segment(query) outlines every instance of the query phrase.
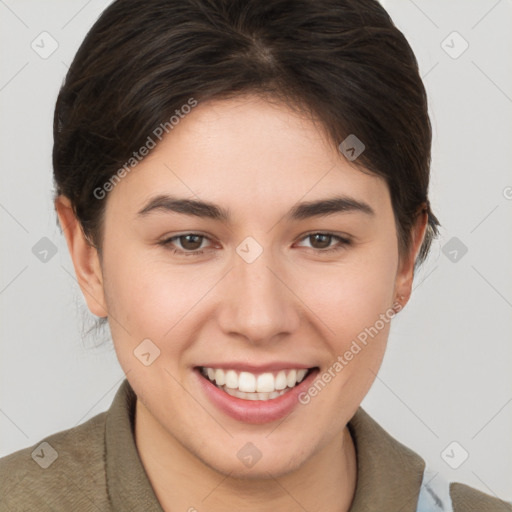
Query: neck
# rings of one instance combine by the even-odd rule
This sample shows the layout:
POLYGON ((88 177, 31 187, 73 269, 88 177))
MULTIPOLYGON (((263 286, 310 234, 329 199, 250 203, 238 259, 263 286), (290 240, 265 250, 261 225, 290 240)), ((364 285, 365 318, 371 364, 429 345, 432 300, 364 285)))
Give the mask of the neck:
POLYGON ((257 510, 263 512, 278 510, 285 512, 348 512, 355 492, 357 471, 355 448, 347 426, 341 435, 319 451, 296 470, 283 476, 275 477, 270 474, 264 479, 242 479, 223 474, 208 466, 176 440, 156 421, 142 404, 137 400, 135 420, 135 440, 142 463, 161 506, 165 512, 177 510, 219 512, 226 510, 226 502, 233 509, 241 512, 257 510))

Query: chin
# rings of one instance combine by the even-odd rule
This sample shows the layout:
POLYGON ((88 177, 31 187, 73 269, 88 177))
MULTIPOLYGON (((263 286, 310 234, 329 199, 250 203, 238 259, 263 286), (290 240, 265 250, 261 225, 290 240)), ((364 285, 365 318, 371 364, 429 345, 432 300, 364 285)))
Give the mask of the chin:
POLYGON ((267 440, 265 448, 259 449, 255 446, 258 440, 254 444, 245 440, 235 444, 237 448, 218 449, 223 443, 216 444, 215 448, 205 453, 205 446, 203 445, 202 453, 196 451, 195 456, 206 466, 223 475, 242 480, 263 480, 282 477, 299 469, 303 465, 307 463, 308 457, 304 450, 304 446, 288 446, 286 450, 279 449, 279 442, 275 447, 267 440))

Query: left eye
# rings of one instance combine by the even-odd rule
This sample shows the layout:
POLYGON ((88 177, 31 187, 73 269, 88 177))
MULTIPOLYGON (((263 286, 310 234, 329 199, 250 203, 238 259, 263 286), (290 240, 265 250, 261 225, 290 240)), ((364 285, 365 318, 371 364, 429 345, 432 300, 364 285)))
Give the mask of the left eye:
POLYGON ((192 233, 188 233, 190 234, 178 235, 170 238, 160 242, 161 245, 168 246, 172 244, 177 240, 183 249, 175 249, 175 252, 179 253, 190 254, 199 254, 203 252, 201 247, 203 239, 204 240, 208 238, 203 235, 192 233))
POLYGON ((327 252, 339 250, 343 248, 343 246, 350 244, 350 240, 346 238, 330 233, 312 233, 305 236, 302 240, 311 239, 309 240, 314 240, 314 244, 319 243, 321 247, 310 247, 314 250, 318 252, 327 252), (334 246, 331 246, 331 242, 334 240, 338 240, 338 244, 334 246))

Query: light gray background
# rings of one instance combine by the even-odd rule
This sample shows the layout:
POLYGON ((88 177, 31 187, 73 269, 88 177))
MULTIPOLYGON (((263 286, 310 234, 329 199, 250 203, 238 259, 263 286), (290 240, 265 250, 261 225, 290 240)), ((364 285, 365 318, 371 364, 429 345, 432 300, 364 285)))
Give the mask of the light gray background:
MULTIPOLYGON (((417 275, 412 300, 394 322, 383 367, 363 406, 386 430, 423 457, 431 467, 450 480, 463 482, 503 499, 512 500, 512 273, 510 264, 512 249, 512 58, 512 4, 510 0, 386 0, 384 4, 415 50, 429 95, 434 134, 431 197, 433 208, 443 225, 441 239, 434 244, 430 258, 417 275), (452 469, 440 454, 455 440, 470 456, 458 469, 452 469), (468 50, 454 59, 441 47, 444 40, 455 30, 470 44, 468 50), (455 262, 442 252, 443 246, 456 236, 469 250, 455 262)), ((77 425, 108 408, 123 376, 110 343, 94 348, 100 339, 91 335, 82 340, 83 332, 94 323, 78 288, 65 242, 56 226, 52 202, 51 156, 53 108, 58 89, 81 40, 109 1, 0 0, 0 160, 1 164, 0 215, 1 240, 0 271, 1 356, 0 363, 0 456, 37 443, 43 436, 77 425), (30 47, 45 30, 58 42, 58 49, 45 60, 30 47), (40 238, 49 237, 57 247, 57 254, 44 264, 31 251, 40 238)), ((462 49, 463 40, 451 35, 443 45, 453 55, 462 49)), ((448 454, 457 462, 460 448, 448 454)))

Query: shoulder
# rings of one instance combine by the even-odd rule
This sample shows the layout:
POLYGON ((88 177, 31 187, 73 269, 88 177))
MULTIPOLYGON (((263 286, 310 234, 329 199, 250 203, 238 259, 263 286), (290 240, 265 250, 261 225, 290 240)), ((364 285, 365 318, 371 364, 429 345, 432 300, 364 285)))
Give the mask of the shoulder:
POLYGON ((0 512, 28 510, 48 511, 73 510, 87 511, 108 510, 106 484, 105 461, 105 421, 107 412, 102 412, 81 425, 48 436, 32 446, 13 453, 0 459, 0 512))
POLYGON ((450 484, 450 495, 454 512, 512 512, 512 504, 486 494, 464 484, 454 482, 450 484))
POLYGON ((401 504, 398 508, 404 512, 512 512, 512 504, 501 500, 461 483, 446 481, 436 469, 427 465, 421 456, 395 439, 360 406, 348 425, 355 444, 358 460, 358 483, 354 499, 353 510, 376 510, 374 504, 379 502, 379 510, 397 510, 397 502, 401 504))
POLYGON ((419 493, 416 512, 508 512, 512 512, 512 504, 498 499, 469 486, 461 483, 448 481, 436 471, 426 466, 424 473, 419 493))

